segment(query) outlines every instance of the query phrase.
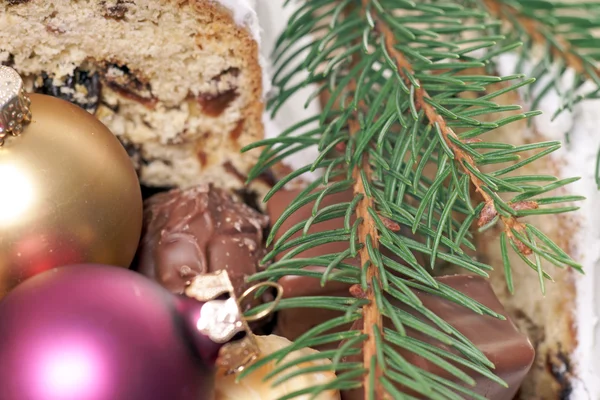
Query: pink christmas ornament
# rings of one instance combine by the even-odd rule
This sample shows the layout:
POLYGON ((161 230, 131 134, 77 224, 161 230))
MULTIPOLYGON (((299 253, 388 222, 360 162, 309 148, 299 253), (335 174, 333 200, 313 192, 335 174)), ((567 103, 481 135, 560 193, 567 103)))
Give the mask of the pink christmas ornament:
POLYGON ((159 285, 137 273, 124 269, 100 265, 80 265, 53 269, 31 278, 13 290, 0 304, 0 400, 212 400, 214 378, 214 364, 221 346, 240 330, 237 304, 222 300, 203 302, 186 297, 173 295, 159 285))

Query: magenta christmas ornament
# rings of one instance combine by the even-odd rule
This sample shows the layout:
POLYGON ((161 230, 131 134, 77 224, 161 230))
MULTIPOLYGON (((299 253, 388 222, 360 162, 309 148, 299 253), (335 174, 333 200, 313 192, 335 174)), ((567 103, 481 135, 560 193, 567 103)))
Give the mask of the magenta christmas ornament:
MULTIPOLYGON (((17 287, 0 302, 0 400, 212 400, 215 363, 222 346, 247 329, 247 323, 242 319, 237 300, 233 297, 226 300, 211 300, 231 290, 227 274, 218 273, 199 278, 189 289, 191 297, 173 295, 159 285, 135 272, 109 266, 89 264, 56 268, 33 277, 17 287)), ((229 353, 229 363, 247 361, 257 356, 251 342, 247 340, 229 353)))

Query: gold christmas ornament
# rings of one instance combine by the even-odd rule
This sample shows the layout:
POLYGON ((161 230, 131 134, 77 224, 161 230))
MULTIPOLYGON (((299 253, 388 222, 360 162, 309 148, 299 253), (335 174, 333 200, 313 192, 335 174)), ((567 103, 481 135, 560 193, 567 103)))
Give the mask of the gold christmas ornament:
POLYGON ((142 217, 142 198, 137 176, 128 155, 119 142, 103 124, 84 110, 65 101, 48 96, 32 94, 29 100, 22 90, 23 82, 14 70, 0 65, 0 139, 3 143, 0 148, 0 298, 20 282, 35 274, 57 266, 78 263, 97 263, 128 267, 134 256, 141 233, 142 217))
MULTIPOLYGON (((308 348, 301 348, 290 353, 278 365, 273 361, 265 364, 247 376, 238 381, 237 376, 228 374, 221 367, 217 372, 215 384, 215 400, 275 400, 298 391, 309 389, 318 385, 325 385, 335 380, 335 373, 331 371, 319 371, 318 367, 325 367, 331 363, 327 358, 320 358, 300 363, 287 369, 280 374, 264 379, 278 367, 291 363, 295 360, 317 354, 316 350, 308 348), (296 375, 293 374, 307 367, 315 368, 314 372, 296 375), (290 376, 278 385, 273 384, 286 375, 290 376)), ((290 346, 292 342, 283 337, 272 335, 267 336, 255 336, 255 341, 263 357, 290 346)), ((299 400, 340 400, 340 394, 338 390, 325 390, 314 398, 311 394, 300 395, 293 398, 299 400)))

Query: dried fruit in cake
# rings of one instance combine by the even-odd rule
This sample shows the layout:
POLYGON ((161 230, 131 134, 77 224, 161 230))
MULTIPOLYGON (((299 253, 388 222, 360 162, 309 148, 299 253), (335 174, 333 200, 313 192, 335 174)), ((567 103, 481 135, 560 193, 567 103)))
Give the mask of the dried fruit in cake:
POLYGON ((8 63, 28 79, 28 89, 66 99, 93 113, 124 142, 136 149, 140 179, 145 186, 174 187, 188 187, 207 182, 221 187, 238 189, 244 186, 245 176, 257 157, 258 151, 240 154, 241 147, 262 138, 263 86, 257 41, 259 37, 256 12, 245 2, 236 3, 230 10, 217 1, 195 0, 160 2, 152 0, 81 0, 35 1, 11 0, 0 2, 0 63, 8 63))

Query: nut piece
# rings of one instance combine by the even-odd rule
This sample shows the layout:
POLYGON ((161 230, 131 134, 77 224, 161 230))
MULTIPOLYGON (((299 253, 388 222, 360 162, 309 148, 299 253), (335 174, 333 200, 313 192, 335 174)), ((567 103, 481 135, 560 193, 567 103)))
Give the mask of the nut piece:
MULTIPOLYGON (((272 383, 284 375, 278 375, 265 382, 263 380, 265 376, 274 370, 276 366, 272 361, 236 383, 236 375, 225 375, 223 370, 218 370, 215 385, 215 400, 275 400, 291 393, 304 389, 327 383, 335 378, 335 374, 331 372, 318 372, 296 376, 272 388, 272 383)), ((273 334, 268 336, 256 336, 256 340, 263 355, 271 354, 293 343, 287 339, 273 334)), ((330 360, 323 359, 299 364, 281 373, 285 375, 294 373, 301 368, 312 367, 329 364, 330 360)), ((317 353, 317 351, 309 348, 305 348, 293 352, 286 356, 279 366, 298 358, 317 353)), ((318 400, 340 400, 339 390, 331 390, 322 393, 313 399, 318 400)), ((312 397, 309 394, 295 397, 296 400, 308 400, 312 397)))

